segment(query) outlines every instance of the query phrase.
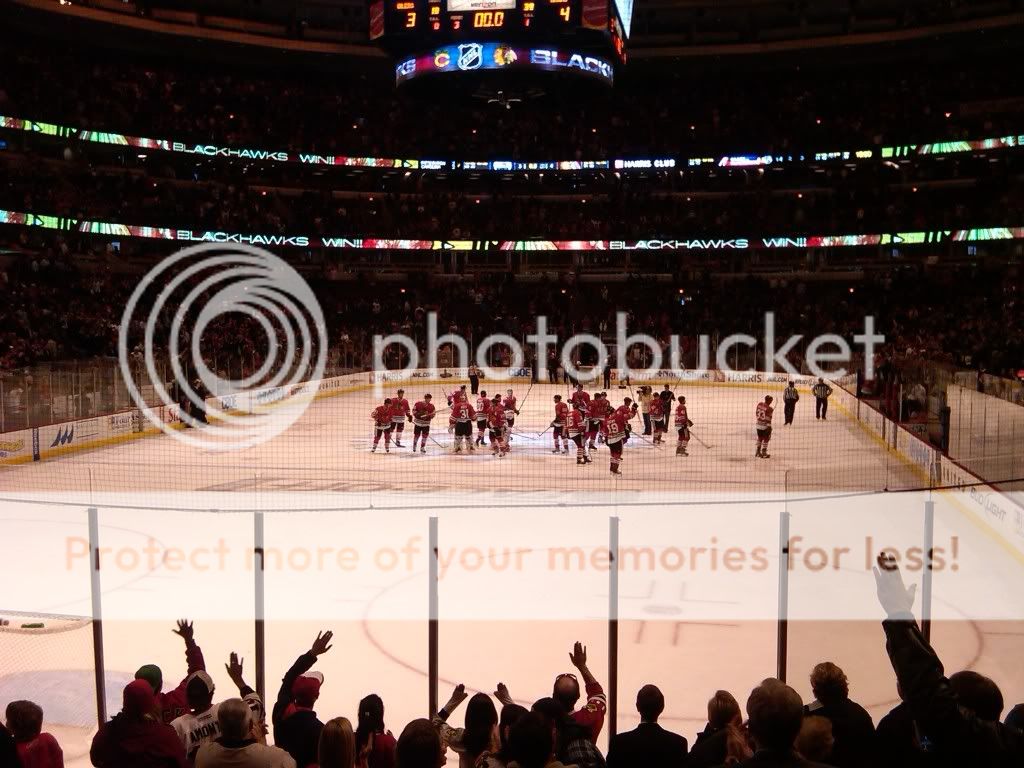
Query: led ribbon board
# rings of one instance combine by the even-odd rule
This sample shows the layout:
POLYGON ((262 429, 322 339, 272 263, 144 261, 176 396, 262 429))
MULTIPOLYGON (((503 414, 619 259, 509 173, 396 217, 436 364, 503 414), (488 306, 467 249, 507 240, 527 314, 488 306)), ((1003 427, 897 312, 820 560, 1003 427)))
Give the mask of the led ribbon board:
POLYGON ((564 72, 577 74, 599 80, 610 85, 614 82, 614 66, 606 59, 587 53, 550 47, 525 47, 503 42, 469 42, 441 46, 428 53, 405 59, 396 65, 396 82, 400 85, 422 76, 479 71, 498 71, 503 70, 564 72))

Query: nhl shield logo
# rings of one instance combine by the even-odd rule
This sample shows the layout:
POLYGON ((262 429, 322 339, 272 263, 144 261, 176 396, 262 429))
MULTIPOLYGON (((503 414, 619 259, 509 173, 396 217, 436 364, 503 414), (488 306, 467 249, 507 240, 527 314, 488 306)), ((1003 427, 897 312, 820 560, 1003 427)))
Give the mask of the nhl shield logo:
POLYGON ((457 65, 460 70, 473 70, 478 68, 483 64, 482 45, 474 42, 469 44, 459 44, 459 55, 457 65))

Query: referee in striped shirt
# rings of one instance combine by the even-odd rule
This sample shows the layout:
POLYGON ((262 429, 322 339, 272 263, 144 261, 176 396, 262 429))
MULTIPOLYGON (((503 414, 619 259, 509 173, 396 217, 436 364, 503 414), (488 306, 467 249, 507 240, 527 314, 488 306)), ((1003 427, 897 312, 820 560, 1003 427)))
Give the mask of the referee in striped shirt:
POLYGON ((832 395, 833 391, 831 387, 824 382, 823 378, 819 377, 818 382, 812 388, 812 393, 815 398, 815 407, 816 419, 827 420, 828 398, 832 395))

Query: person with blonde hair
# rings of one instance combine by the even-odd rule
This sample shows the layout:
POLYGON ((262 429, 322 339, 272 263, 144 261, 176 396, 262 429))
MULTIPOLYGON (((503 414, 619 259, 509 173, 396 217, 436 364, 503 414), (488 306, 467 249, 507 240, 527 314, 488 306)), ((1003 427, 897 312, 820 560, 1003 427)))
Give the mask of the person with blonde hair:
POLYGON ((356 744, 355 735, 350 721, 343 717, 337 717, 327 722, 321 732, 318 749, 318 768, 356 768, 356 744))

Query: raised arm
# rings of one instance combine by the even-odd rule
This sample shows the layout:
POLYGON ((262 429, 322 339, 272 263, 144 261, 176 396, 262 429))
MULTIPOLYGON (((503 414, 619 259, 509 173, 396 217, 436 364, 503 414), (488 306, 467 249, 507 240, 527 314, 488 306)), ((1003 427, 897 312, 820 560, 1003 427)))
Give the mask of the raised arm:
POLYGON ((319 632, 309 651, 299 656, 295 662, 285 675, 273 708, 272 721, 276 726, 284 712, 292 700, 292 687, 296 679, 311 668, 315 663, 318 657, 330 650, 333 632, 319 632))

